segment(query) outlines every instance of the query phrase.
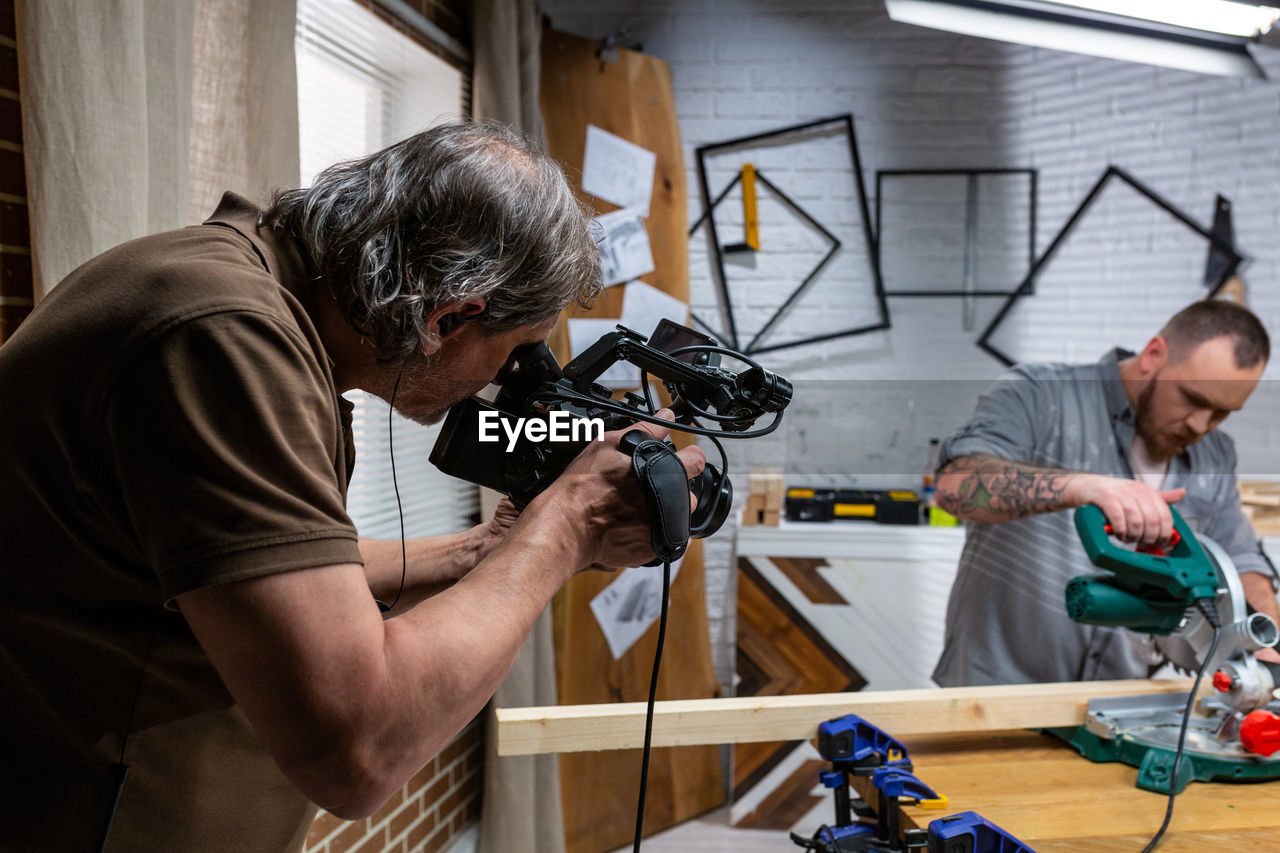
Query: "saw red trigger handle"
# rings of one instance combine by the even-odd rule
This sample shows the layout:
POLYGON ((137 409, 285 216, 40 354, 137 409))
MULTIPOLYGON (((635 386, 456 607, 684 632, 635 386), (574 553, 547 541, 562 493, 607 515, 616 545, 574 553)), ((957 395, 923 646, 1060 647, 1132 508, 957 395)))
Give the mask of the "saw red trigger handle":
MULTIPOLYGON (((1156 556, 1168 556, 1168 552, 1163 548, 1155 544, 1148 546, 1139 547, 1135 549, 1142 553, 1147 553, 1156 556)), ((1176 528, 1171 531, 1171 537, 1167 548, 1171 549, 1177 546, 1182 539, 1176 528)), ((1106 524, 1103 529, 1109 535, 1113 533, 1111 524, 1106 524)))

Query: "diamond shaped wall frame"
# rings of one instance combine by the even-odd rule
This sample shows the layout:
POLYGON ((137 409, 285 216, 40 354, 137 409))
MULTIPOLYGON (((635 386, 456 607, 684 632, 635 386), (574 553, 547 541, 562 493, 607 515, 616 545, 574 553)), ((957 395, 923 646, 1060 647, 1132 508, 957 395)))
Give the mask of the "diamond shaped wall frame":
POLYGON ((1009 296, 977 340, 977 346, 1007 366, 1013 366, 1016 361, 991 343, 991 338, 1020 298, 1030 295, 1036 278, 1052 260, 1063 242, 1084 216, 1113 177, 1127 184, 1158 207, 1164 210, 1194 233, 1204 238, 1221 261, 1216 268, 1216 279, 1211 282, 1205 298, 1214 298, 1235 274, 1246 258, 1227 240, 1202 226, 1167 200, 1117 166, 1109 165, 1042 254, 1035 262, 1022 282, 1009 296))
POLYGON ((705 223, 712 246, 714 282, 724 321, 723 330, 716 330, 696 314, 692 315, 695 322, 728 346, 747 355, 771 352, 890 328, 889 310, 877 261, 861 161, 857 146, 852 113, 832 117, 698 147, 695 151, 703 212, 690 228, 690 236, 705 223), (708 156, 824 129, 843 131, 847 140, 869 270, 878 318, 873 323, 764 346, 761 341, 777 328, 842 246, 842 242, 756 167, 754 178, 766 187, 787 207, 831 243, 830 248, 744 347, 741 341, 730 295, 724 261, 725 250, 718 233, 714 215, 715 210, 742 180, 740 172, 712 199, 709 188, 707 162, 708 156))

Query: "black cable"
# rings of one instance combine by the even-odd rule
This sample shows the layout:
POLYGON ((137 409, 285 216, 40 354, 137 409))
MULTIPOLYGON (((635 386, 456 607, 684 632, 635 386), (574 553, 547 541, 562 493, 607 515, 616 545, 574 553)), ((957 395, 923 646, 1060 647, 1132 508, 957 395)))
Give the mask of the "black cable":
MULTIPOLYGON (((636 409, 597 396, 584 394, 574 391, 549 389, 532 393, 529 401, 536 403, 572 403, 584 407, 594 407, 636 419, 670 427, 672 422, 644 415, 636 409)), ((693 429, 681 423, 674 428, 698 434, 709 435, 719 435, 730 434, 738 438, 747 438, 766 435, 776 429, 782 415, 778 412, 768 426, 755 431, 711 430, 705 428, 693 429)), ((716 421, 731 423, 751 422, 755 417, 750 415, 738 416, 722 416, 704 413, 700 408, 697 412, 716 421)), ((690 405, 686 399, 685 406, 690 405)))
POLYGON ((405 540, 405 532, 404 517, 401 498, 398 488, 394 455, 394 433, 393 426, 394 404, 404 370, 403 365, 397 376, 389 404, 388 419, 388 437, 390 464, 399 520, 400 539, 402 554, 402 572, 399 587, 393 601, 388 605, 381 602, 377 602, 381 612, 386 613, 392 610, 398 602, 403 592, 407 574, 407 548, 405 540))
POLYGON ((717 353, 727 355, 753 368, 764 370, 760 364, 744 354, 729 348, 715 345, 696 344, 675 349, 666 354, 674 358, 685 353, 717 353))
POLYGON ((651 745, 652 726, 660 664, 662 655, 667 625, 671 568, 671 562, 663 562, 663 581, 659 629, 647 702, 645 730, 643 749, 633 853, 639 853, 643 829, 644 813, 651 745))
MULTIPOLYGON (((773 420, 767 426, 760 429, 740 432, 725 430, 716 430, 675 423, 649 415, 624 405, 605 401, 604 399, 575 392, 554 391, 545 393, 535 393, 530 396, 530 401, 536 403, 570 403, 585 407, 593 407, 633 419, 696 435, 742 439, 761 437, 774 432, 780 424, 782 417, 782 412, 776 412, 773 420)), ((721 418, 725 420, 739 421, 745 418, 721 418)))
POLYGON ((1163 821, 1158 831, 1141 853, 1151 853, 1160 842, 1171 820, 1176 792, 1179 769, 1190 718, 1203 674, 1216 654, 1221 632, 1217 611, 1212 598, 1197 599, 1196 604, 1213 628, 1213 636, 1210 648, 1198 671, 1184 710, 1169 786, 1167 807, 1163 821))
MULTIPOLYGON (((651 749, 652 726, 660 664, 664 645, 668 617, 671 562, 663 562, 663 582, 658 636, 647 701, 645 730, 639 788, 635 834, 632 853, 639 853, 643 832, 644 811, 647 789, 647 780, 651 749)), ((656 410, 649 387, 647 371, 641 370, 641 383, 647 408, 651 414, 656 410)), ((727 459, 723 446, 712 436, 712 441, 720 451, 723 465, 727 466, 727 459)), ((655 419, 658 423, 670 425, 670 422, 655 419)))
POLYGON ((656 407, 652 396, 650 382, 649 384, 648 373, 642 369, 641 372, 641 386, 644 393, 644 397, 649 414, 656 414, 656 407))
MULTIPOLYGON (((712 430, 700 427, 672 426, 670 422, 640 413, 634 409, 575 391, 553 390, 545 393, 534 392, 530 397, 531 402, 550 402, 573 403, 582 406, 594 406, 610 412, 679 430, 692 434, 713 437, 720 435, 729 435, 735 438, 752 438, 764 436, 776 430, 780 424, 782 411, 773 412, 774 418, 767 427, 752 431, 712 430)), ((765 370, 757 362, 733 350, 718 346, 694 345, 677 349, 667 354, 673 357, 688 353, 720 353, 728 355, 755 369, 765 370)), ((720 415, 701 408, 687 400, 683 400, 684 405, 690 408, 697 415, 722 424, 751 424, 760 417, 751 415, 720 415)), ((648 385, 648 372, 642 369, 641 386, 651 413, 654 408, 648 385)))
POLYGON ((686 399, 683 401, 685 406, 697 416, 723 424, 745 423, 750 424, 756 420, 756 416, 750 415, 720 415, 709 410, 705 409, 686 399))
MULTIPOLYGON (((650 414, 654 414, 656 410, 648 380, 648 373, 641 369, 641 386, 644 391, 644 399, 650 414)), ((723 446, 716 436, 707 434, 706 436, 719 452, 721 463, 720 471, 728 472, 727 454, 723 446)), ((714 508, 706 512, 706 517, 710 518, 715 516, 719 504, 721 500, 721 492, 718 488, 713 499, 716 503, 714 508)), ((696 420, 692 420, 692 426, 700 427, 696 420)), ((658 420, 658 422, 670 425, 670 422, 658 420)), ((681 429, 678 425, 672 429, 681 429)))
MULTIPOLYGON (((768 373, 759 363, 741 353, 724 347, 703 345, 692 345, 673 350, 669 355, 673 357, 687 353, 718 353, 727 355, 742 362, 752 368, 768 373)), ((684 403, 696 414, 722 423, 745 422, 750 423, 755 419, 751 416, 736 416, 718 415, 703 409, 685 399, 684 403)))
MULTIPOLYGON (((661 659, 663 651, 668 618, 671 575, 671 562, 664 561, 659 629, 646 707, 646 716, 633 851, 639 853, 642 837, 649 765, 651 753, 652 727, 661 659)), ((710 438, 720 453, 723 469, 727 471, 727 454, 717 438, 724 430, 713 431, 701 427, 695 422, 691 425, 677 425, 654 416, 655 406, 649 386, 648 372, 642 369, 640 379, 648 415, 626 407, 605 403, 598 399, 575 394, 560 394, 548 395, 544 398, 570 402, 584 402, 672 429, 710 438)), ((769 427, 752 433, 734 433, 732 437, 745 438, 767 434, 776 429, 781 419, 781 412, 777 412, 769 427)), ((704 348, 691 347, 676 351, 676 353, 704 348)), ((742 420, 725 418, 707 415, 718 420, 742 420)), ((732 352, 721 348, 709 348, 717 351, 732 352)), ((747 359, 742 359, 753 366, 759 366, 747 359)), ((834 836, 828 828, 834 844, 834 836)))
MULTIPOLYGON (((652 398, 647 371, 641 370, 641 380, 645 401, 650 414, 656 414, 656 406, 652 398)), ((728 467, 726 451, 716 435, 711 435, 709 430, 705 435, 718 450, 721 460, 721 471, 727 471, 728 467)), ((673 430, 684 431, 680 425, 658 419, 657 422, 669 425, 673 430)), ((691 425, 701 428, 697 421, 693 420, 691 425)), ((690 433, 698 435, 703 433, 690 433)))
MULTIPOLYGON (((728 467, 727 454, 724 447, 718 439, 709 435, 708 438, 717 449, 719 453, 721 461, 720 471, 727 475, 728 467)), ((706 511, 705 517, 709 519, 715 517, 719 511, 719 507, 724 498, 724 491, 717 487, 715 493, 712 497, 713 503, 712 508, 706 511)))
POLYGON ((727 471, 728 469, 727 454, 721 442, 714 436, 708 436, 709 439, 718 450, 721 460, 721 471, 727 471))

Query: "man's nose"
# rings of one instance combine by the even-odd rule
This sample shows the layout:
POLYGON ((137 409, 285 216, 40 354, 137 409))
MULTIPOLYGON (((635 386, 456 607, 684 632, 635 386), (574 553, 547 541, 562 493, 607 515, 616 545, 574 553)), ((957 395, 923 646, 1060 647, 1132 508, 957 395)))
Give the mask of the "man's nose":
POLYGON ((1206 409, 1198 409, 1191 414, 1185 423, 1194 434, 1201 436, 1209 432, 1212 416, 1212 412, 1206 409))

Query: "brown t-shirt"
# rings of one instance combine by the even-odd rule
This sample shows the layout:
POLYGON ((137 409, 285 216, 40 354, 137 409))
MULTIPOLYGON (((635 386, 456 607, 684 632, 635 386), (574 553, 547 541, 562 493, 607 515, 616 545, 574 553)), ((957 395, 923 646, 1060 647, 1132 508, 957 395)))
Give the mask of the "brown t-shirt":
POLYGON ((8 781, 0 798, 0 848, 28 850, 94 850, 111 809, 121 757, 129 769, 108 838, 107 850, 280 851, 299 849, 315 809, 277 770, 174 605, 175 596, 205 586, 307 567, 362 560, 344 502, 353 456, 349 404, 339 396, 307 306, 321 295, 292 242, 256 226, 257 209, 229 193, 206 224, 131 241, 87 262, 58 285, 0 350, 0 770, 8 781))

